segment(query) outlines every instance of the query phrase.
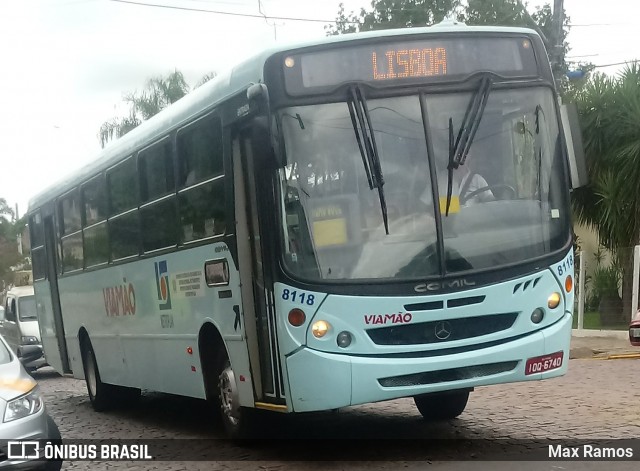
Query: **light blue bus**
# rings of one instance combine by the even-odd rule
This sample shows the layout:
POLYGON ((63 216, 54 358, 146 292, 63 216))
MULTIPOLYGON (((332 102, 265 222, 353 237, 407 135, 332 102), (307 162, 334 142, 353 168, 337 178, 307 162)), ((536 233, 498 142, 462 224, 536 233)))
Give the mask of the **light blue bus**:
POLYGON ((571 174, 578 183, 577 139, 558 101, 550 64, 539 36, 531 30, 443 24, 432 27, 339 36, 266 52, 212 80, 103 150, 91 164, 31 200, 29 212, 35 292, 46 361, 58 371, 85 379, 94 409, 103 411, 118 401, 134 401, 142 388, 218 402, 227 434, 238 438, 250 431, 255 408, 284 412, 320 411, 410 396, 426 419, 448 419, 462 414, 471 391, 478 386, 555 377, 567 372, 573 301, 573 257, 569 199, 571 174))

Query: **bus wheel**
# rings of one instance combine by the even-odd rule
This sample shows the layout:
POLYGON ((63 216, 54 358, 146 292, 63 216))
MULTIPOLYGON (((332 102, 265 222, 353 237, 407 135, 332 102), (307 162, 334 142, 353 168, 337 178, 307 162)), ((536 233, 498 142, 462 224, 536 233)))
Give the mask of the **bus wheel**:
POLYGON ((83 362, 86 385, 90 401, 94 409, 99 412, 107 410, 111 405, 112 391, 110 385, 103 383, 101 380, 94 352, 89 341, 87 341, 83 350, 83 362))
POLYGON ((250 419, 251 419, 250 410, 240 407, 238 390, 234 372, 229 361, 227 359, 223 364, 222 369, 218 378, 218 390, 221 413, 221 418, 227 436, 232 439, 240 439, 249 437, 251 428, 250 419))
POLYGON ((456 418, 465 410, 469 396, 469 390, 460 390, 456 391, 449 391, 441 393, 435 393, 415 396, 414 399, 416 405, 423 418, 427 420, 444 420, 456 418))

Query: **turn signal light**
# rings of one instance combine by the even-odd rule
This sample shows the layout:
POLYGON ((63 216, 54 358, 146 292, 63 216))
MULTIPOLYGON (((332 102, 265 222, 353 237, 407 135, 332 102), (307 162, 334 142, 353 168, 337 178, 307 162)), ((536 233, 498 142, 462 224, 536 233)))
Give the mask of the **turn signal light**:
POLYGON ((549 296, 548 301, 548 306, 550 309, 554 309, 560 304, 561 298, 560 294, 556 292, 554 292, 549 296))
POLYGON ((572 275, 568 275, 565 280, 565 289, 567 293, 571 292, 571 291, 573 287, 573 280, 571 276, 572 275))
POLYGON ((306 319, 306 317, 305 313, 301 309, 295 308, 289 312, 288 316, 288 320, 291 325, 297 327, 303 325, 306 319))

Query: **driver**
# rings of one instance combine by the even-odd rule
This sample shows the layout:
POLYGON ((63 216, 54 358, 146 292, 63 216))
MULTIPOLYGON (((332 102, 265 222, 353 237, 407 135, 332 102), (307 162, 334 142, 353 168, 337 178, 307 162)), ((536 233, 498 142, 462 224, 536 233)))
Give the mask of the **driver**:
MULTIPOLYGON (((456 207, 467 207, 476 204, 496 200, 485 178, 478 173, 476 162, 472 155, 468 154, 464 164, 453 170, 450 212, 457 212, 456 207), (487 190, 475 192, 485 188, 487 190)), ((440 199, 441 211, 445 211, 448 187, 448 169, 445 167, 437 169, 438 189, 440 199)), ((420 198, 422 202, 431 207, 432 197, 431 185, 427 185, 420 198)))

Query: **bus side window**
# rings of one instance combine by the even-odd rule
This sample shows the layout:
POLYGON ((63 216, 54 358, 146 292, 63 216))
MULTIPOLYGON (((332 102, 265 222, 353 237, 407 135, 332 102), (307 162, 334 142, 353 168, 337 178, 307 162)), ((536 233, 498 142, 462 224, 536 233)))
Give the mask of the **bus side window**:
POLYGON ((62 259, 62 268, 63 272, 73 271, 82 269, 84 256, 83 251, 81 215, 79 196, 79 192, 75 189, 61 198, 59 204, 59 214, 61 243, 62 259))
POLYGON ((84 259, 85 267, 89 267, 108 262, 109 258, 108 239, 106 217, 107 217, 106 208, 105 187, 103 173, 86 182, 82 187, 81 191, 83 214, 83 241, 84 259))
POLYGON ((176 245, 178 238, 176 225, 177 221, 174 170, 172 145, 170 138, 166 138, 140 152, 138 159, 141 193, 141 201, 140 216, 144 230, 142 234, 143 251, 146 252, 176 245))
POLYGON ((188 187, 223 173, 222 123, 218 116, 209 116, 203 118, 186 128, 179 131, 177 138, 178 165, 180 170, 179 180, 181 188, 188 187))
POLYGON ((139 254, 139 237, 140 233, 138 203, 138 193, 136 165, 135 159, 131 156, 107 172, 107 182, 108 196, 110 203, 109 233, 111 245, 111 260, 116 260, 139 254))
POLYGON ((224 234, 226 225, 222 136, 222 127, 220 119, 216 116, 210 116, 202 119, 185 129, 180 131, 177 138, 178 160, 180 171, 180 186, 185 188, 179 191, 179 197, 181 241, 183 243, 224 234))

